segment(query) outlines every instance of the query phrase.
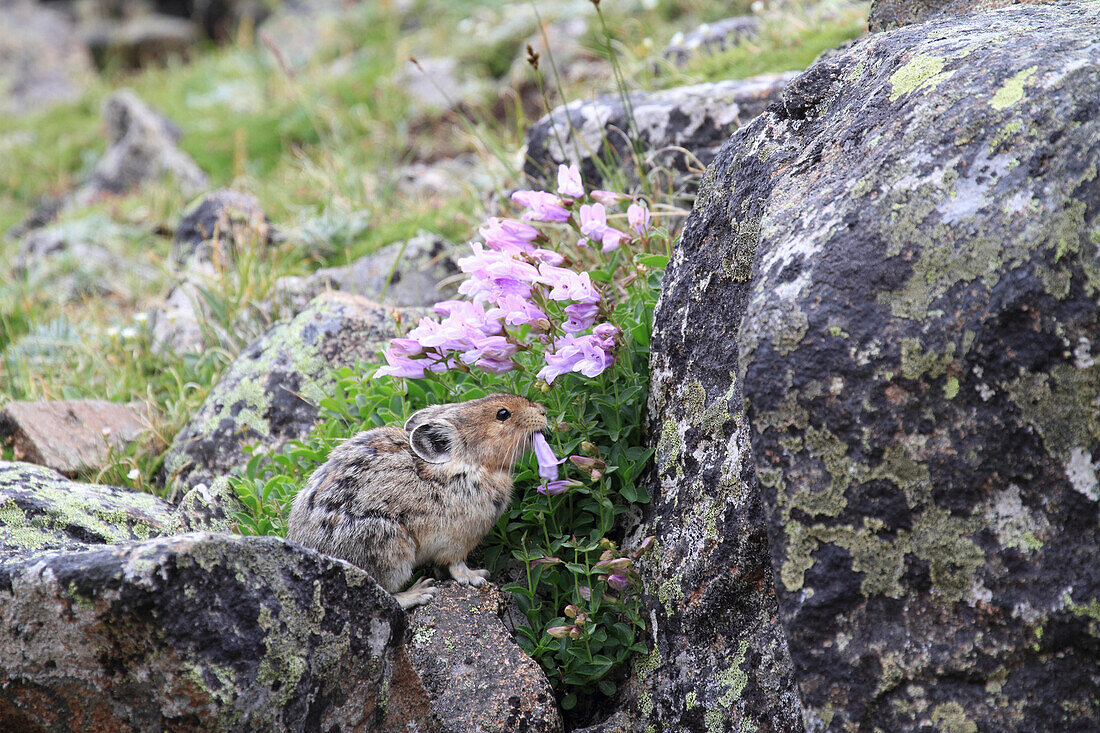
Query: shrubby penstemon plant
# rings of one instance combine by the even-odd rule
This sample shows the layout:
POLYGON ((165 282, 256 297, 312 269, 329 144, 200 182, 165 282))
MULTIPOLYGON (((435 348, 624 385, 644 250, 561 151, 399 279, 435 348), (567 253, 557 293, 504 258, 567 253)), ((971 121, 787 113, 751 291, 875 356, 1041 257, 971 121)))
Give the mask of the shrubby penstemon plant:
POLYGON ((647 396, 649 340, 653 308, 670 242, 661 216, 641 201, 612 191, 585 191, 577 167, 560 167, 556 192, 518 190, 511 198, 523 208, 520 219, 489 218, 459 266, 468 276, 459 289, 463 299, 436 304, 434 317, 425 318, 387 345, 384 365, 340 371, 333 395, 320 403, 321 419, 310 438, 273 456, 256 456, 234 486, 248 510, 238 518, 243 532, 285 534, 285 516, 294 493, 335 445, 358 430, 401 422, 414 411, 432 403, 460 401, 503 390, 529 396, 547 405, 552 427, 535 437, 532 454, 517 465, 514 500, 483 544, 484 562, 497 578, 504 579, 527 623, 515 626, 517 640, 545 669, 567 710, 615 693, 630 655, 644 650, 636 559, 651 543, 646 540, 631 552, 620 550, 621 521, 632 504, 649 502, 648 493, 637 482, 653 452, 643 446, 642 424, 647 396))

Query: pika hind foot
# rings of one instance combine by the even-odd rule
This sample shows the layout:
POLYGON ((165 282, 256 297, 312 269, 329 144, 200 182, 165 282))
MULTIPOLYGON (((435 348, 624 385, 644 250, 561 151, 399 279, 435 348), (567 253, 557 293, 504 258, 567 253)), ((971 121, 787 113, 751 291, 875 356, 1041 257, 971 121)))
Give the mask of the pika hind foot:
POLYGON ((471 569, 463 562, 458 562, 450 565, 449 570, 453 578, 459 583, 463 585, 471 585, 476 587, 485 586, 488 582, 489 572, 484 569, 471 569))
POLYGON ((408 609, 420 605, 427 604, 433 600, 438 589, 434 587, 434 582, 428 578, 421 578, 406 590, 395 594, 394 597, 403 609, 408 609))

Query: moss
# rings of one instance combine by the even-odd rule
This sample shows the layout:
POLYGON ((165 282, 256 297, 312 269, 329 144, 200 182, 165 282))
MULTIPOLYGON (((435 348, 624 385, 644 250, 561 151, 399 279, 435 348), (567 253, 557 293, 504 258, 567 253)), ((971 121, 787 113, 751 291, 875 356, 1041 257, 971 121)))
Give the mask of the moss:
MULTIPOLYGON (((663 424, 656 451, 656 457, 659 473, 665 473, 672 464, 676 463, 682 449, 682 441, 679 435, 677 421, 668 418, 663 424)), ((677 476, 683 470, 677 465, 677 476)))
POLYGON ((685 597, 681 586, 682 578, 676 577, 667 580, 658 587, 657 596, 665 611, 667 616, 672 617, 676 611, 676 604, 685 597))
POLYGON ((660 666, 662 662, 662 658, 659 649, 655 647, 648 655, 642 656, 638 656, 634 658, 633 669, 634 676, 640 679, 646 678, 660 666))
POLYGON ((996 110, 1002 110, 1019 102, 1024 97, 1024 86, 1037 70, 1038 66, 1033 66, 1027 69, 1020 71, 1002 85, 993 96, 990 102, 991 107, 996 110))
POLYGON ((901 360, 902 374, 905 378, 915 380, 927 373, 933 380, 943 375, 954 360, 956 348, 955 343, 948 343, 942 356, 932 351, 925 352, 919 341, 914 338, 903 338, 901 346, 901 360))
POLYGON ((1078 369, 1068 364, 1059 364, 1047 373, 1026 373, 1007 385, 1009 397, 1020 410, 1024 420, 1039 432, 1049 453, 1064 463, 1071 461, 1073 449, 1100 441, 1100 416, 1095 407, 1096 396, 1100 391, 1100 363, 1085 369, 1078 369))

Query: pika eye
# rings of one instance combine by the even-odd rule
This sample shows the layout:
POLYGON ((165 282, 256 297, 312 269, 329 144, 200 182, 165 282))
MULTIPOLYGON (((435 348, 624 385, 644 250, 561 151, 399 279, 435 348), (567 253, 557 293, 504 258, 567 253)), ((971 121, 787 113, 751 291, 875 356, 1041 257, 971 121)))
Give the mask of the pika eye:
POLYGON ((511 416, 511 412, 505 408, 501 408, 496 414, 496 419, 500 421, 505 421, 511 416))

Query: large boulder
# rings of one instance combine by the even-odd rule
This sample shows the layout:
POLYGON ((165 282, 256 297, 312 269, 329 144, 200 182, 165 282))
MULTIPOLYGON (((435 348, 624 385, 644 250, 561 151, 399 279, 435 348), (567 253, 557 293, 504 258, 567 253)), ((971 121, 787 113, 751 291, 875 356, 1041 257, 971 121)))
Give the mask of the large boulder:
MULTIPOLYGON (((943 19, 870 37, 816 64, 788 87, 780 101, 734 136, 712 165, 666 275, 654 337, 653 405, 661 482, 652 509, 660 549, 653 574, 657 648, 633 703, 688 730, 717 710, 712 669, 726 663, 727 701, 784 699, 789 676, 769 611, 773 579, 806 727, 812 730, 1091 730, 1100 725, 1096 661, 1100 648, 1100 511, 1100 370, 1095 345, 1100 339, 1100 46, 1100 5, 1067 3, 943 19), (696 664, 704 670, 671 696, 665 691, 676 670, 696 664), (729 610, 708 601, 736 583, 729 610), (769 543, 762 540, 761 496, 766 510, 769 543), (774 576, 758 561, 769 546, 774 576), (758 613, 743 621, 749 600, 758 599, 758 613)), ((775 706, 745 710, 762 730, 775 706)))
POLYGON ((923 22, 933 18, 977 12, 1023 3, 1051 2, 1055 0, 873 0, 868 18, 868 26, 871 33, 894 29, 909 24, 923 22))
POLYGON ((153 495, 110 486, 85 484, 68 480, 50 469, 20 462, 0 462, 0 561, 31 556, 50 551, 87 549, 97 545, 125 543, 173 533, 179 530, 180 524, 173 506, 153 495))
POLYGON ((326 397, 334 382, 332 370, 353 365, 360 360, 376 360, 382 344, 395 334, 393 310, 354 295, 332 290, 319 296, 296 318, 278 323, 248 346, 228 369, 188 424, 177 434, 165 458, 166 476, 187 490, 200 483, 210 486, 217 478, 244 466, 250 456, 244 448, 259 446, 267 450, 278 450, 289 440, 305 438, 315 421, 318 402, 326 397))
POLYGON ((50 554, 0 567, 0 729, 24 731, 138 730, 218 731, 239 730, 432 730, 402 654, 406 620, 397 603, 358 568, 277 539, 197 533, 84 552, 50 554))
POLYGON ((708 83, 648 93, 634 93, 629 96, 630 109, 625 109, 621 95, 603 96, 593 100, 579 100, 553 110, 527 130, 523 171, 533 182, 554 182, 559 164, 577 163, 587 185, 600 186, 606 166, 621 167, 628 176, 634 174, 634 157, 641 154, 643 168, 665 167, 678 181, 711 161, 732 132, 764 110, 795 74, 777 74, 743 80, 708 83))

